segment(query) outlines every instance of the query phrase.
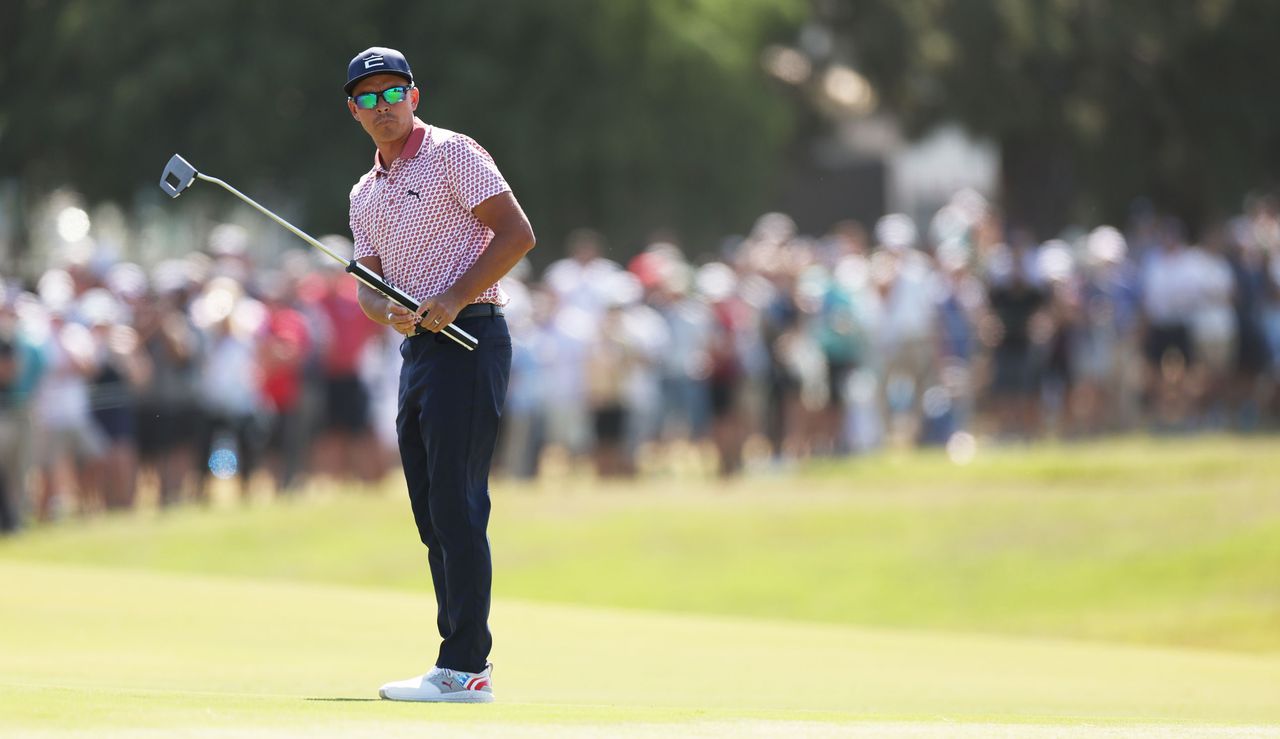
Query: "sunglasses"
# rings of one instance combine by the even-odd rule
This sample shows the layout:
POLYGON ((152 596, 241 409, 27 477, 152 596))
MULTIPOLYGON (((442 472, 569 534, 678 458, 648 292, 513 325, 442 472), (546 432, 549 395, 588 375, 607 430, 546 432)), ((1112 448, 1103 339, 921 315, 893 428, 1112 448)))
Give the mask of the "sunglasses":
POLYGON ((377 92, 368 92, 351 97, 358 108, 368 110, 374 109, 378 104, 378 98, 381 97, 388 105, 395 105, 405 100, 410 89, 413 89, 413 85, 399 85, 377 92))

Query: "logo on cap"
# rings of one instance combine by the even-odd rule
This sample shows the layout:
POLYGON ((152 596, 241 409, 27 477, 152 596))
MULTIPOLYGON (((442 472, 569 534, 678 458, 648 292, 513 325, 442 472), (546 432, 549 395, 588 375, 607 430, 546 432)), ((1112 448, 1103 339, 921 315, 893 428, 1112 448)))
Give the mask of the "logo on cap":
POLYGON ((360 80, 376 74, 395 74, 403 77, 412 84, 413 78, 408 62, 400 52, 386 47, 370 47, 353 57, 347 67, 347 81, 344 87, 346 94, 350 97, 354 85, 360 80))

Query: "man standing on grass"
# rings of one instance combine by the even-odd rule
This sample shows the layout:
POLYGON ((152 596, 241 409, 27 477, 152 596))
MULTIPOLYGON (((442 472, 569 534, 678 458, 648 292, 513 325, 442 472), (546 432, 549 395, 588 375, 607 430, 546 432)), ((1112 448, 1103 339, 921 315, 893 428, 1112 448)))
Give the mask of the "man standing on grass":
POLYGON ((412 509, 421 540, 426 546, 438 607, 437 625, 442 641, 434 667, 424 675, 383 685, 379 695, 392 700, 467 702, 492 702, 489 615, 492 567, 486 531, 490 508, 488 475, 509 376, 512 347, 502 308, 509 299, 497 283, 536 243, 529 221, 488 153, 469 137, 423 123, 413 115, 421 99, 406 58, 394 49, 372 47, 350 60, 346 89, 349 110, 377 146, 373 167, 351 190, 350 215, 355 259, 421 302, 416 314, 362 284, 358 297, 366 316, 403 334, 397 434, 412 509), (452 322, 478 339, 478 348, 471 352, 438 333, 452 322))

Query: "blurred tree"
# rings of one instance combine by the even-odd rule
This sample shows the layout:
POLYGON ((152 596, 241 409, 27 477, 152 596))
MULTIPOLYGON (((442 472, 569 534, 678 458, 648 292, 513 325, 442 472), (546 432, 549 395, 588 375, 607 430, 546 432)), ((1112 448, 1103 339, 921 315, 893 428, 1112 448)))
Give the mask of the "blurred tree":
POLYGON ((1003 199, 1009 215, 1048 236, 1072 219, 1121 221, 1135 196, 1149 196, 1193 222, 1239 206, 1241 196, 1251 188, 1274 185, 1280 158, 1280 96, 1273 94, 1273 74, 1280 65, 1280 4, 1269 0, 1125 0, 992 0, 813 0, 817 17, 835 33, 843 52, 875 85, 883 103, 918 134, 942 120, 957 119, 975 133, 998 140, 1002 153, 1003 199))
POLYGON ((405 51, 424 93, 420 118, 472 135, 492 152, 522 199, 545 245, 542 260, 559 254, 558 238, 574 226, 591 225, 606 231, 623 250, 633 248, 655 225, 673 226, 694 240, 726 233, 754 215, 767 197, 790 126, 790 104, 763 80, 758 52, 771 39, 793 35, 805 11, 803 0, 547 0, 484 0, 472 3, 416 3, 352 0, 330 10, 302 0, 143 3, 124 0, 10 0, 0 10, 0 176, 18 176, 30 192, 69 185, 95 200, 152 197, 160 169, 173 151, 274 205, 297 199, 295 214, 310 230, 346 232, 346 195, 355 178, 368 167, 372 147, 346 111, 341 90, 348 58, 369 45, 388 45, 405 51))

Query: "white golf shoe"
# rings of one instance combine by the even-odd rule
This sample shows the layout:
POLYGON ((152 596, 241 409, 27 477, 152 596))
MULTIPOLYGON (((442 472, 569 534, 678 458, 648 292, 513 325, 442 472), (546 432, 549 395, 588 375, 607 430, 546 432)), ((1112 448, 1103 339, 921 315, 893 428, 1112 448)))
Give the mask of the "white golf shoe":
POLYGON ((494 701, 491 682, 492 664, 488 663, 482 672, 471 673, 436 667, 424 675, 405 680, 387 683, 380 688, 379 694, 382 699, 403 701, 485 703, 494 701))

